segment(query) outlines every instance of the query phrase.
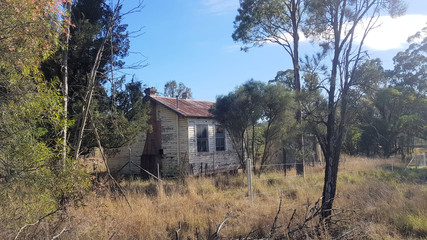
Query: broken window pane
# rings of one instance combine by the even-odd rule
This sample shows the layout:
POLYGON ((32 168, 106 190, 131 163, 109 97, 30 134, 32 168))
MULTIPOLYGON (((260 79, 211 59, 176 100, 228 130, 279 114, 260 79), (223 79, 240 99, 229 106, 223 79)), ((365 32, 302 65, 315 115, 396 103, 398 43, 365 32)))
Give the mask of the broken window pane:
POLYGON ((196 126, 197 132, 197 152, 209 152, 208 137, 209 136, 208 131, 208 125, 198 125, 196 126))

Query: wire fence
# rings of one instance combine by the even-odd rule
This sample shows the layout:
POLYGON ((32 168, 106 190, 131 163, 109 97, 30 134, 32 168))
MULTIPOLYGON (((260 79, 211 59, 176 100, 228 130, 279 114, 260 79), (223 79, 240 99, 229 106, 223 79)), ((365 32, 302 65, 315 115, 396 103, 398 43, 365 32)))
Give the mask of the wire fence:
MULTIPOLYGON (((247 166, 251 168, 247 170, 248 186, 247 193, 250 200, 253 203, 255 196, 280 193, 286 191, 291 191, 296 189, 283 188, 266 191, 262 191, 262 189, 256 189, 257 182, 283 180, 291 178, 305 178, 310 177, 318 183, 323 182, 323 178, 319 177, 324 175, 324 169, 325 163, 321 162, 310 163, 308 164, 303 164, 303 174, 298 174, 296 170, 297 163, 273 164, 257 165, 258 169, 262 167, 265 169, 263 173, 258 171, 258 175, 253 173, 251 159, 247 159, 247 166), (269 175, 264 173, 265 172, 275 172, 283 171, 282 175, 278 174, 274 174, 274 177, 270 177, 269 175)), ((383 169, 385 168, 394 171, 395 167, 402 165, 402 163, 393 159, 388 160, 382 159, 365 159, 361 161, 346 161, 344 158, 339 167, 339 174, 348 173, 352 173, 364 171, 383 169)))
MULTIPOLYGON (((255 198, 259 196, 266 195, 297 191, 299 182, 297 180, 297 185, 287 184, 287 180, 298 178, 310 180, 310 184, 319 186, 323 183, 323 179, 325 164, 324 162, 313 162, 302 164, 303 170, 303 174, 297 173, 297 166, 302 163, 273 163, 253 166, 251 159, 247 159, 246 166, 246 171, 241 175, 244 182, 239 188, 234 189, 232 195, 236 198, 246 198, 253 203, 255 198)), ((352 157, 347 160, 345 155, 341 160, 339 168, 339 175, 350 173, 380 169, 387 169, 393 171, 395 167, 400 166, 404 167, 405 164, 395 159, 378 159, 356 158, 352 157)), ((207 176, 214 176, 220 173, 225 172, 239 168, 240 164, 232 164, 207 166, 206 164, 199 164, 189 167, 198 169, 195 171, 191 172, 190 176, 204 177, 207 176)), ((188 172, 184 172, 176 176, 169 176, 161 180, 168 180, 181 179, 188 176, 188 172)), ((157 164, 157 172, 152 177, 161 181, 160 168, 157 164)))

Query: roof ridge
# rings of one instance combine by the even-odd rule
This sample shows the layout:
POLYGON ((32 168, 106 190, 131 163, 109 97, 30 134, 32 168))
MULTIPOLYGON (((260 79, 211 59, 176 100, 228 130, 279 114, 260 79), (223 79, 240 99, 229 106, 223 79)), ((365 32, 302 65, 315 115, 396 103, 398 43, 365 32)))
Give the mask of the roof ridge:
MULTIPOLYGON (((202 100, 190 99, 184 99, 178 98, 178 100, 194 101, 205 102, 215 103, 215 101, 202 100)), ((172 97, 160 96, 156 95, 154 96, 150 95, 150 97, 166 98, 171 99, 176 99, 176 97, 172 97)))
POLYGON ((213 118, 213 115, 208 111, 216 102, 198 100, 186 99, 178 99, 181 101, 177 101, 176 98, 159 96, 152 96, 148 95, 147 98, 152 100, 162 105, 172 111, 182 116, 187 117, 194 117, 213 118))

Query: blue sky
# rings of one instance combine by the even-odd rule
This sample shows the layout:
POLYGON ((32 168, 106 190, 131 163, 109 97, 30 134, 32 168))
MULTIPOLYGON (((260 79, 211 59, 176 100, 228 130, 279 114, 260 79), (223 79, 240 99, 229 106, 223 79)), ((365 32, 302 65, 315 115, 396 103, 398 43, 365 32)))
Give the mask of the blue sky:
MULTIPOLYGON (((226 94, 242 83, 252 78, 256 80, 267 81, 274 78, 277 72, 291 67, 291 62, 286 52, 276 45, 268 44, 260 48, 253 48, 246 52, 240 51, 241 43, 232 41, 231 35, 234 29, 233 24, 239 5, 239 0, 145 0, 143 12, 126 16, 124 21, 129 25, 128 30, 133 31, 143 27, 144 34, 135 38, 131 38, 131 55, 124 60, 129 64, 142 60, 148 65, 141 69, 125 71, 129 74, 134 74, 137 80, 150 87, 156 87, 162 94, 165 82, 172 80, 183 83, 192 89, 193 99, 214 101, 216 96, 226 94)), ((382 59, 385 68, 392 68, 392 59, 398 51, 403 51, 407 47, 406 38, 419 30, 427 23, 427 0, 407 0, 408 8, 407 15, 398 19, 382 18, 383 25, 367 39, 367 47, 372 58, 378 57, 382 59)), ((314 48, 309 42, 302 42, 301 54, 310 54, 314 48)), ((135 5, 136 0, 124 0, 124 10, 135 5)))

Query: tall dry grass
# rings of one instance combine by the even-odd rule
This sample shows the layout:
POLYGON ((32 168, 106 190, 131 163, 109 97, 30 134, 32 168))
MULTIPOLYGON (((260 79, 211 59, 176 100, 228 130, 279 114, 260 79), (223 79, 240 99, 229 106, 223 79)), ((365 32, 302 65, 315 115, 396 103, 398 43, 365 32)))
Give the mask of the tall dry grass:
MULTIPOLYGON (((255 196, 253 205, 248 197, 247 178, 246 174, 230 175, 222 175, 201 178, 189 177, 179 180, 159 182, 135 180, 121 183, 126 192, 128 202, 115 190, 110 190, 105 186, 99 185, 77 206, 70 206, 60 220, 58 217, 47 220, 40 224, 26 228, 22 237, 50 238, 65 229, 59 238, 64 239, 177 239, 206 239, 213 234, 229 212, 232 212, 218 235, 225 239, 244 239, 248 237, 252 239, 271 237, 284 238, 301 236, 301 232, 311 238, 331 238, 338 236, 356 239, 423 239, 427 234, 427 169, 403 170, 393 163, 393 173, 388 162, 361 158, 346 158, 340 169, 337 194, 335 204, 338 222, 335 229, 331 231, 317 228, 318 219, 314 219, 298 232, 293 235, 288 235, 289 231, 302 226, 310 209, 321 196, 323 184, 323 179, 321 166, 307 166, 306 173, 312 173, 304 177, 284 177, 282 172, 274 171, 254 177, 254 188, 255 196), (272 225, 277 215, 275 234, 271 236, 272 225), (283 197, 280 214, 277 214, 281 193, 283 197), (315 234, 309 233, 315 228, 315 234)), ((17 232, 9 229, 0 234, 0 238, 13 238, 17 232)))

